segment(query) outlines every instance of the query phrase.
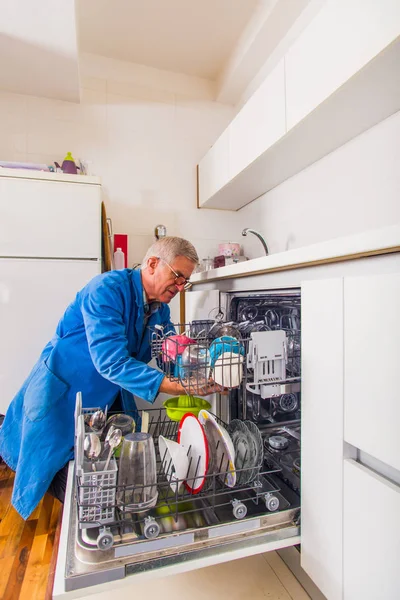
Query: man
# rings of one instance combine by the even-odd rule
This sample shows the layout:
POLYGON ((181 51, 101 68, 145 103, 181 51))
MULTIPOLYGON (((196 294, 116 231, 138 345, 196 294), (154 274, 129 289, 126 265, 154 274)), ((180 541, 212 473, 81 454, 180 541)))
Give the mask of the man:
POLYGON ((125 410, 136 411, 133 394, 152 403, 159 392, 176 395, 186 393, 181 385, 166 378, 163 373, 146 365, 151 359, 150 328, 157 324, 172 328, 168 303, 185 287, 199 259, 194 248, 187 240, 175 237, 166 237, 153 244, 146 254, 140 270, 127 269, 105 273, 94 278, 78 293, 75 299, 67 308, 57 327, 55 335, 44 349, 37 363, 10 405, 0 432, 0 454, 12 470, 16 471, 12 501, 13 505, 24 519, 28 518, 53 481, 50 491, 62 500, 65 493, 66 465, 73 458, 74 442, 74 413, 76 392, 82 391, 83 407, 110 407, 119 393, 125 410))

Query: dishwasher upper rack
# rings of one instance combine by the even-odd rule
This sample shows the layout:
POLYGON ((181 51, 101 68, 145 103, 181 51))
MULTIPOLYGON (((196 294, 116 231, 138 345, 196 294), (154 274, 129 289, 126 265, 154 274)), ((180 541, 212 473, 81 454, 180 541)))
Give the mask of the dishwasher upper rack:
MULTIPOLYGON (((149 431, 153 437, 156 449, 158 498, 156 507, 135 515, 135 523, 142 526, 144 538, 156 538, 160 531, 159 521, 166 517, 173 517, 176 522, 180 515, 196 512, 200 509, 186 506, 191 501, 204 501, 209 510, 231 505, 234 519, 241 519, 247 515, 247 502, 259 503, 264 501, 267 512, 278 510, 282 501, 279 494, 280 488, 271 476, 281 472, 279 467, 265 468, 263 454, 257 465, 235 469, 242 482, 230 489, 224 483, 230 471, 208 472, 204 477, 204 484, 202 490, 196 493, 185 488, 184 481, 199 480, 198 463, 190 479, 172 479, 173 473, 168 477, 165 472, 170 470, 163 468, 163 459, 160 455, 158 440, 160 435, 175 440, 179 424, 168 419, 164 409, 149 409, 149 431), (161 505, 163 509, 162 514, 157 514, 157 509, 161 505), (175 490, 171 490, 171 482, 175 490)), ((140 494, 146 486, 120 486, 116 484, 111 485, 108 480, 84 480, 76 474, 76 499, 78 506, 78 524, 79 528, 97 527, 101 529, 100 537, 103 541, 107 539, 104 535, 105 530, 109 531, 112 526, 132 526, 132 513, 123 505, 126 492, 134 490, 140 494), (114 498, 114 504, 108 503, 107 508, 113 510, 114 520, 99 518, 103 516, 101 498, 114 498)), ((220 425, 227 426, 217 416, 213 415, 220 425)))
MULTIPOLYGON (((260 370, 250 361, 253 345, 253 334, 259 337, 260 332, 271 332, 272 337, 277 336, 277 329, 273 330, 264 322, 256 322, 244 321, 239 323, 232 321, 199 320, 184 324, 175 324, 176 331, 183 331, 185 334, 176 335, 169 329, 165 335, 162 326, 156 326, 151 333, 151 343, 152 355, 157 361, 158 365, 170 380, 181 383, 188 395, 203 395, 205 388, 209 394, 238 388, 254 381, 254 375, 258 372, 258 378, 264 385, 264 390, 271 386, 299 381, 301 367, 300 348, 300 331, 296 329, 279 329, 285 334, 284 355, 282 359, 286 365, 280 369, 281 377, 269 378, 265 371, 260 370), (261 378, 264 371, 265 377, 261 378)), ((278 394, 278 386, 273 393, 278 394)))
POLYGON ((204 395, 205 390, 209 393, 220 392, 226 389, 233 389, 240 386, 244 375, 244 365, 249 339, 241 335, 237 329, 231 324, 217 321, 203 327, 203 321, 174 325, 176 331, 183 331, 184 334, 177 335, 169 329, 166 334, 161 326, 156 326, 151 333, 151 340, 152 356, 156 358, 158 365, 170 380, 181 383, 188 395, 204 395))

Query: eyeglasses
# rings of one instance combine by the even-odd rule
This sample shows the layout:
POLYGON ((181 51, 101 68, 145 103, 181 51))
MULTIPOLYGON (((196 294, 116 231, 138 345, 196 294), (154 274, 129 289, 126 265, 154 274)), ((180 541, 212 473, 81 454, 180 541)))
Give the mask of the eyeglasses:
POLYGON ((184 290, 188 290, 192 287, 192 283, 186 278, 182 275, 178 274, 169 264, 169 263, 159 256, 158 259, 163 261, 169 268, 174 275, 175 277, 174 283, 178 286, 184 286, 184 290))

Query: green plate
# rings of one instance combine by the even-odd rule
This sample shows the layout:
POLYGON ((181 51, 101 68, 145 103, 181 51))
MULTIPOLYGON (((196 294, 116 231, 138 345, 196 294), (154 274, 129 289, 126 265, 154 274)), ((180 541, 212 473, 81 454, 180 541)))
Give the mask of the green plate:
POLYGON ((180 421, 185 414, 190 413, 197 417, 200 410, 203 409, 209 410, 211 408, 211 404, 206 400, 202 398, 191 396, 181 396, 169 398, 162 404, 166 409, 167 416, 174 421, 180 421))

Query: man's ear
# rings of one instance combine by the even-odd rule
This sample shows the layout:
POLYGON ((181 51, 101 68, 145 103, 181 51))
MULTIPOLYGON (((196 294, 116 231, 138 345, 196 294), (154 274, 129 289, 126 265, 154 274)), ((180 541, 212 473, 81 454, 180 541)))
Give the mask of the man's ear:
POLYGON ((150 273, 153 274, 158 264, 158 258, 156 257, 149 257, 147 261, 147 267, 150 273))

